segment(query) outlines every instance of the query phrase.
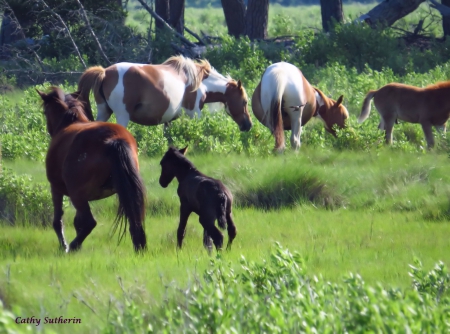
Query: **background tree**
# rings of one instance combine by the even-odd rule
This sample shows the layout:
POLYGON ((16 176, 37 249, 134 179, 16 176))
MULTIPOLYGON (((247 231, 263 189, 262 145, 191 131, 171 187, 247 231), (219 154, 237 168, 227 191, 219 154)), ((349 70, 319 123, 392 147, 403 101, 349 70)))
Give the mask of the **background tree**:
POLYGON ((246 9, 243 0, 222 0, 222 4, 229 34, 236 37, 241 35, 245 35, 252 39, 263 39, 267 37, 268 14, 269 8, 269 0, 248 0, 248 5, 246 9))
MULTIPOLYGON (((450 16, 443 16, 443 28, 444 36, 450 36, 450 16)), ((450 7, 450 0, 441 0, 442 5, 449 7, 450 7)))
MULTIPOLYGON (((155 0, 155 12, 165 21, 179 33, 182 34, 184 33, 184 18, 185 4, 185 0, 155 0)), ((164 23, 156 21, 156 29, 163 29, 164 23)))
POLYGON ((320 0, 322 22, 322 26, 325 31, 329 31, 332 27, 334 21, 339 23, 343 23, 343 15, 342 0, 320 0))

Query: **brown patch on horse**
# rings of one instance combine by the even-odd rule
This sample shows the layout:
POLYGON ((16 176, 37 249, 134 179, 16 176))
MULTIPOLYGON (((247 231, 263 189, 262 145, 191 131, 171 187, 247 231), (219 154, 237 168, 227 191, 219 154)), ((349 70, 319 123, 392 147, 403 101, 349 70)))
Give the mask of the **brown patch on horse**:
POLYGON ((161 174, 159 180, 160 185, 165 188, 170 184, 175 177, 179 183, 177 191, 180 201, 180 221, 177 233, 177 239, 178 247, 181 248, 185 234, 187 221, 192 212, 198 213, 200 222, 204 229, 204 246, 210 251, 210 239, 211 237, 217 250, 221 250, 223 243, 223 236, 219 229, 214 225, 217 219, 219 227, 223 229, 227 228, 229 238, 227 248, 230 248, 233 241, 237 234, 237 230, 232 218, 232 208, 233 196, 227 187, 220 181, 207 176, 202 173, 195 168, 194 164, 185 157, 187 147, 180 150, 170 146, 160 162, 161 168, 161 174))
POLYGON ((125 88, 124 95, 124 103, 132 121, 144 125, 158 125, 170 104, 170 100, 164 91, 164 86, 163 77, 158 69, 158 65, 145 65, 141 66, 131 66, 125 73, 123 77, 123 84, 125 88))
POLYGON ((450 116, 450 81, 444 81, 423 88, 397 83, 393 83, 386 85, 375 91, 369 91, 365 98, 360 116, 359 117, 359 122, 363 122, 369 115, 370 111, 370 100, 374 98, 374 103, 382 119, 381 123, 386 132, 385 139, 387 143, 392 143, 392 133, 394 124, 397 119, 412 123, 420 123, 424 132, 428 147, 430 148, 434 146, 434 139, 432 131, 432 126, 441 127, 446 123, 450 116))
POLYGON ((119 200, 119 207, 114 227, 120 226, 123 231, 128 223, 135 250, 139 251, 146 248, 146 237, 142 225, 145 213, 145 188, 139 174, 136 142, 132 135, 122 126, 115 124, 100 122, 90 122, 86 116, 83 103, 64 93, 60 88, 52 87, 49 94, 39 92, 42 99, 51 140, 46 158, 46 168, 47 178, 50 183, 54 210, 54 217, 53 226, 58 238, 61 248, 67 251, 74 251, 80 248, 84 240, 96 226, 96 222, 90 210, 89 201, 105 198, 117 192, 119 200), (63 212, 62 206, 64 195, 68 196, 76 209, 74 224, 77 235, 68 248, 64 237, 62 220, 63 212), (125 225, 121 223, 126 217, 125 225))

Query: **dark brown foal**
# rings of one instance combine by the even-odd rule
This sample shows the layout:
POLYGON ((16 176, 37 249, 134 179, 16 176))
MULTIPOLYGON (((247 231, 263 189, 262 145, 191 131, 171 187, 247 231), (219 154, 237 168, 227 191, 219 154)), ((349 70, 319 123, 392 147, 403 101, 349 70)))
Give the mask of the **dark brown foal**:
POLYGON ((162 169, 159 182, 162 187, 166 188, 176 176, 179 183, 177 192, 180 199, 180 221, 177 233, 178 247, 181 248, 189 215, 193 212, 198 213, 200 223, 204 229, 204 235, 203 242, 205 247, 211 252, 211 238, 217 250, 221 249, 223 245, 223 235, 214 224, 217 218, 219 227, 223 229, 227 228, 229 238, 227 248, 230 248, 233 240, 236 236, 237 232, 235 225, 232 219, 232 204, 233 198, 231 193, 228 188, 224 186, 222 182, 207 176, 197 170, 193 164, 185 156, 188 147, 180 150, 170 146, 160 163, 162 169))

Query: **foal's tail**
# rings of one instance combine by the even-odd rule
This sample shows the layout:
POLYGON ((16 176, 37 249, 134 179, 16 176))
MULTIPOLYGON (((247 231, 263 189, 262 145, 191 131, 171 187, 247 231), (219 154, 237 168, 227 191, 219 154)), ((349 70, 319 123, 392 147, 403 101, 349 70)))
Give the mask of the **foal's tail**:
POLYGON ((119 243, 126 232, 126 226, 128 221, 131 236, 135 251, 145 250, 146 246, 146 237, 143 225, 145 214, 145 187, 139 173, 137 164, 135 162, 133 154, 129 145, 125 140, 117 139, 110 143, 108 155, 111 160, 112 166, 112 179, 114 188, 118 194, 119 204, 117 215, 113 227, 113 234, 119 226, 119 243), (123 223, 126 217, 125 226, 123 223))
MULTIPOLYGON (((269 105, 268 114, 269 128, 272 132, 275 138, 275 150, 283 150, 285 146, 284 129, 281 111, 282 105, 282 97, 287 83, 286 74, 282 71, 273 73, 274 77, 272 82, 274 83, 275 87, 271 85, 265 85, 261 87, 261 91, 262 103, 263 108, 267 113, 267 105, 269 105), (266 100, 264 96, 269 96, 270 100, 266 100), (265 91, 270 86, 271 92, 265 91)), ((263 79, 264 81, 264 74, 263 79)))
POLYGON ((92 121, 94 120, 90 103, 89 98, 89 94, 92 89, 94 96, 99 96, 101 87, 105 76, 105 69, 100 66, 95 66, 87 69, 82 75, 79 80, 78 85, 78 91, 80 92, 79 99, 84 102, 86 107, 86 111, 92 121))
POLYGON ((371 107, 371 100, 375 95, 378 91, 376 90, 370 90, 367 94, 364 100, 360 116, 358 118, 358 123, 361 123, 367 119, 370 113, 371 107))

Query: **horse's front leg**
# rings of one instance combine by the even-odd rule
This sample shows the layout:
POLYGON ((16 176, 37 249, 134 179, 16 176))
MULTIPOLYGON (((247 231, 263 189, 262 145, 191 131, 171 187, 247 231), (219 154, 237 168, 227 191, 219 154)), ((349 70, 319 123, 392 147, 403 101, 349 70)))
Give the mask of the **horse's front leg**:
POLYGON ((183 241, 185 235, 187 222, 189 217, 192 212, 191 208, 190 208, 189 204, 182 202, 181 201, 180 212, 180 219, 179 226, 177 232, 177 242, 178 248, 182 249, 182 245, 183 241))
POLYGON ((54 212, 53 227, 55 231, 59 241, 61 249, 67 252, 68 250, 66 241, 64 235, 64 230, 63 232, 64 227, 62 219, 63 213, 63 194, 57 191, 52 187, 51 192, 53 205, 54 207, 54 212))
POLYGON ((304 107, 302 107, 298 110, 294 111, 292 111, 290 116, 291 120, 291 137, 290 139, 291 143, 291 147, 296 150, 300 149, 301 144, 302 122, 302 116, 304 107))
POLYGON ((77 235, 74 240, 70 243, 69 250, 70 252, 79 250, 82 244, 85 239, 91 232, 97 224, 91 212, 90 207, 88 201, 75 199, 71 198, 73 204, 76 209, 76 215, 74 219, 74 225, 77 235))

